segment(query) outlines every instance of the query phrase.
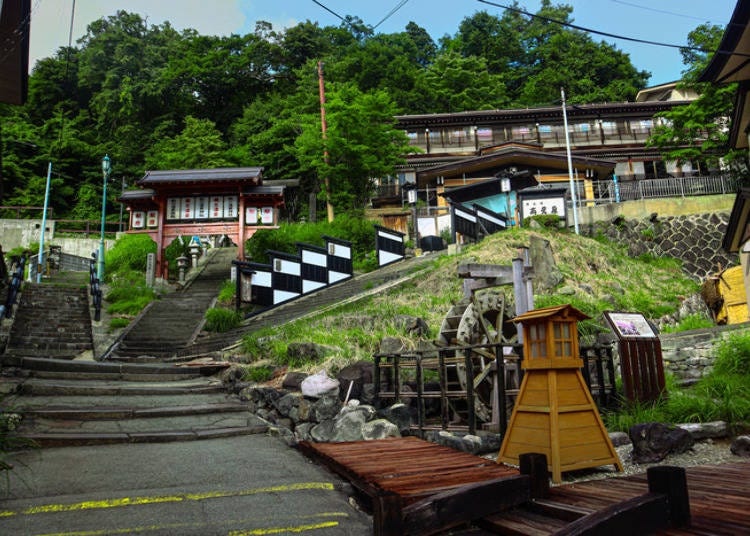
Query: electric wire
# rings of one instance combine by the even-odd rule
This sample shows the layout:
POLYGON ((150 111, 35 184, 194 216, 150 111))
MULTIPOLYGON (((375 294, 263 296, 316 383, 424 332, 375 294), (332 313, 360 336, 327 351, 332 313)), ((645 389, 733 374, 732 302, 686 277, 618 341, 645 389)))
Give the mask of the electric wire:
POLYGON ((317 0, 312 0, 313 2, 325 10, 332 14, 338 18, 343 22, 347 22, 345 18, 340 15, 323 4, 317 0))
POLYGON ((402 0, 381 19, 378 23, 374 25, 372 29, 374 30, 394 14, 405 5, 407 4, 409 0, 402 0))
POLYGON ((656 8, 639 4, 623 1, 625 0, 610 0, 611 2, 648 11, 689 19, 705 22, 711 22, 699 17, 685 14, 656 8))
POLYGON ((571 23, 536 14, 514 7, 503 5, 487 0, 477 0, 478 2, 496 7, 527 16, 533 18, 588 33, 625 41, 669 48, 694 51, 705 53, 712 53, 750 58, 750 54, 728 51, 708 49, 709 48, 686 45, 680 45, 649 40, 642 39, 596 30, 571 23))

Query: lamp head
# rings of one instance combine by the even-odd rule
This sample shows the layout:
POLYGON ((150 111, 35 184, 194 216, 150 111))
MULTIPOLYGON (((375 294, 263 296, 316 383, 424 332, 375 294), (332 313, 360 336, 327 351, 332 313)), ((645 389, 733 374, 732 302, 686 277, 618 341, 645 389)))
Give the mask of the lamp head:
POLYGON ((106 154, 102 160, 102 171, 105 176, 109 174, 111 170, 111 166, 110 157, 106 154))

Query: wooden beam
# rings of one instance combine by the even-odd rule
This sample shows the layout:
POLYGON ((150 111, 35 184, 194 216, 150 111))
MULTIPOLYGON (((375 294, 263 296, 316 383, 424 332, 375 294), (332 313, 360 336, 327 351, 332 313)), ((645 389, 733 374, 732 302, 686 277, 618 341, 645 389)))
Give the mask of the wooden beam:
POLYGON ((554 536, 630 536, 637 527, 637 534, 648 534, 668 526, 668 506, 666 496, 661 494, 653 494, 649 493, 615 504, 591 514, 580 518, 556 532, 554 536))
POLYGON ((434 534, 514 507, 530 500, 530 476, 517 475, 519 476, 506 477, 469 485, 438 494, 413 504, 403 509, 403 531, 399 534, 422 535, 434 534))

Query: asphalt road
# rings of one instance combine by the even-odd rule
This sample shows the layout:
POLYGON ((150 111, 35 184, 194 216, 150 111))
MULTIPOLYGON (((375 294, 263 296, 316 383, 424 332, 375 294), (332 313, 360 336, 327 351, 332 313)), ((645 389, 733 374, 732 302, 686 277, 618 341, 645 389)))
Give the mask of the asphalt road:
POLYGON ((130 534, 148 535, 255 536, 274 534, 367 535, 372 533, 371 518, 352 507, 346 492, 350 486, 276 439, 262 434, 232 438, 157 444, 137 444, 41 449, 10 455, 7 460, 15 465, 7 481, 0 481, 0 535, 92 536, 130 534))

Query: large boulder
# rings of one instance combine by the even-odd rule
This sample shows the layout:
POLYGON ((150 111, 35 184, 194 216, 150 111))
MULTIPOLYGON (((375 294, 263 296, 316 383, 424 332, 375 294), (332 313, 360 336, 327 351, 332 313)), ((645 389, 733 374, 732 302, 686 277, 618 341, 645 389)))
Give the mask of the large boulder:
POLYGON ((384 419, 376 419, 364 424, 362 428, 362 435, 365 440, 373 440, 384 439, 390 437, 401 437, 398 427, 394 424, 384 419))
POLYGON ((319 398, 333 391, 338 389, 339 385, 338 381, 329 377, 324 370, 323 370, 304 379, 301 383, 301 391, 304 396, 314 398, 319 398))
POLYGON ((334 430, 334 421, 330 419, 321 422, 310 429, 309 432, 312 439, 317 442, 330 442, 333 436, 334 430))
POLYGON ((364 389, 364 384, 373 384, 374 370, 374 362, 361 360, 343 368, 339 373, 336 378, 339 383, 339 396, 343 401, 349 393, 349 399, 361 399, 364 389), (351 385, 351 392, 349 390, 351 385))
POLYGON ((551 246, 549 241, 536 235, 531 235, 529 245, 529 254, 531 263, 534 268, 533 286, 536 293, 541 293, 553 289, 562 282, 564 278, 556 263, 551 246))
POLYGON ((398 430, 403 434, 410 430, 411 422, 411 413, 409 408, 404 404, 399 402, 388 407, 380 410, 379 414, 382 418, 387 420, 397 426, 398 430))
POLYGON ((327 395, 320 398, 311 406, 310 415, 311 420, 321 423, 326 420, 333 420, 338 414, 342 405, 338 397, 338 392, 329 392, 327 395))
POLYGON ((360 411, 349 411, 342 414, 334 420, 334 425, 333 434, 331 438, 331 442, 336 442, 359 441, 364 440, 363 427, 367 421, 364 413, 360 411))
POLYGON ((743 457, 750 458, 750 435, 743 435, 735 438, 732 442, 730 448, 731 452, 736 455, 743 457))
POLYGON ((325 356, 326 351, 324 347, 310 342, 292 342, 287 347, 287 358, 289 363, 316 363, 322 361, 325 356))
POLYGON ((394 319, 394 324, 404 331, 407 335, 415 337, 429 336, 429 327, 423 318, 407 315, 397 315, 394 319))
POLYGON ((661 461, 670 454, 677 454, 685 452, 693 447, 694 439, 689 432, 681 428, 661 423, 645 423, 632 426, 628 432, 633 446, 631 457, 634 463, 656 463, 661 461))

